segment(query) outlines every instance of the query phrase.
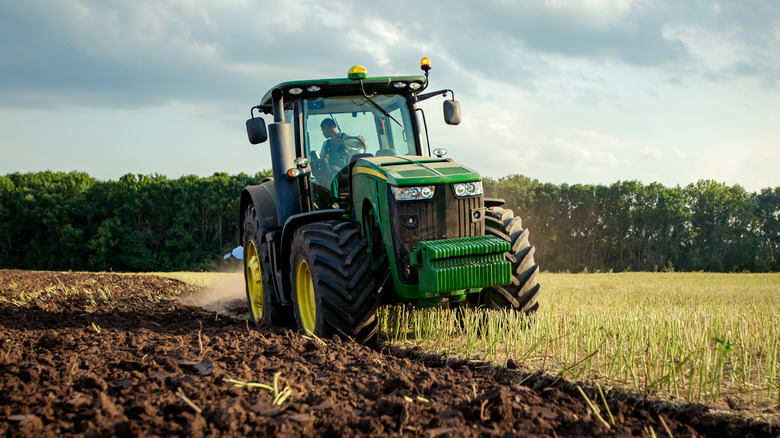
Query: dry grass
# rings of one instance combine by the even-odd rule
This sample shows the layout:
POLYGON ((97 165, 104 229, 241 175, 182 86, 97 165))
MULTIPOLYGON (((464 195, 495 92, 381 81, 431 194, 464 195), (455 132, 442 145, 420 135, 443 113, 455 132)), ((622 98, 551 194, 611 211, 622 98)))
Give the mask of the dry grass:
POLYGON ((630 388, 641 393, 695 402, 748 404, 755 408, 776 411, 780 400, 780 274, 634 273, 608 274, 544 274, 538 278, 543 288, 540 310, 530 320, 521 315, 496 312, 466 311, 461 314, 439 309, 409 310, 397 306, 381 311, 382 330, 390 339, 417 343, 429 350, 503 362, 510 358, 526 370, 556 373, 567 378, 630 388))

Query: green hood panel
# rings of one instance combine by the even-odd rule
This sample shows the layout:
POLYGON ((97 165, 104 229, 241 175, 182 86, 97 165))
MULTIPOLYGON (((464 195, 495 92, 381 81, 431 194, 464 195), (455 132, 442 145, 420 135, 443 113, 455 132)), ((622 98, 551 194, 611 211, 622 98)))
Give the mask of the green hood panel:
POLYGON ((480 175, 473 170, 460 164, 443 159, 419 156, 382 156, 380 157, 370 157, 359 159, 355 166, 354 172, 371 174, 387 180, 389 185, 399 186, 428 185, 474 181, 480 180, 480 175))

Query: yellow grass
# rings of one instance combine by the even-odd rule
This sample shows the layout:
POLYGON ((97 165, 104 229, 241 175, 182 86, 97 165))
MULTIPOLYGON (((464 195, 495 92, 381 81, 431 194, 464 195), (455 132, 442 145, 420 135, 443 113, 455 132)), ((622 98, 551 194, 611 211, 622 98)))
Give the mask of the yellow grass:
POLYGON ((557 373, 567 378, 598 381, 611 385, 626 386, 645 394, 665 393, 684 400, 715 402, 730 397, 762 406, 780 404, 779 380, 780 367, 780 274, 634 273, 608 274, 542 274, 538 276, 543 288, 540 310, 529 320, 515 314, 467 311, 462 315, 436 309, 410 312, 401 308, 384 309, 381 314, 382 328, 391 339, 411 340, 427 348, 447 353, 481 357, 502 363, 509 357, 526 369, 557 373))

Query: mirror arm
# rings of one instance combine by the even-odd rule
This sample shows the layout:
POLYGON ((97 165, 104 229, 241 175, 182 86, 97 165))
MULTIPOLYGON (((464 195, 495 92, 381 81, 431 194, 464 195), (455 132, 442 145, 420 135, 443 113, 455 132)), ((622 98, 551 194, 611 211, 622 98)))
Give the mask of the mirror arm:
POLYGON ((259 105, 252 107, 250 110, 250 117, 254 119, 254 110, 258 109, 258 113, 263 112, 261 113, 268 114, 272 112, 272 105, 259 105))
MULTIPOLYGON (((258 114, 273 114, 273 105, 268 104, 266 105, 256 105, 250 109, 250 115, 253 119, 255 117, 254 110, 257 110, 258 114)), ((285 103, 284 108, 286 110, 290 110, 294 109, 293 103, 285 103)))
POLYGON ((420 102, 429 99, 429 98, 441 95, 446 97, 448 91, 451 95, 453 100, 454 100, 454 93, 452 90, 448 89, 443 89, 445 90, 441 90, 433 92, 422 94, 415 97, 415 102, 420 102))

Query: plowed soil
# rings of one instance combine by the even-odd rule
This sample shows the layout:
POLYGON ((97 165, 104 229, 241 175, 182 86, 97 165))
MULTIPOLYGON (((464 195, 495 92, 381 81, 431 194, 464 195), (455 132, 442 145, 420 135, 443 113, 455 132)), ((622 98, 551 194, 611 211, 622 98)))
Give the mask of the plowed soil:
POLYGON ((526 375, 520 371, 499 371, 483 363, 449 360, 381 343, 377 350, 336 339, 317 340, 286 330, 253 324, 185 304, 181 298, 202 292, 177 280, 141 275, 0 271, 0 433, 4 436, 167 436, 311 435, 340 436, 662 436, 771 436, 779 433, 768 425, 717 415, 698 405, 679 410, 608 396, 614 425, 594 391, 585 389, 609 426, 600 420, 571 383, 538 376, 518 383, 526 375))

